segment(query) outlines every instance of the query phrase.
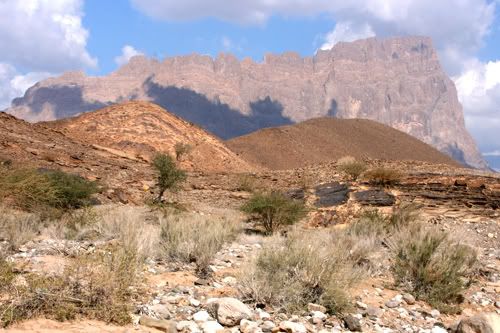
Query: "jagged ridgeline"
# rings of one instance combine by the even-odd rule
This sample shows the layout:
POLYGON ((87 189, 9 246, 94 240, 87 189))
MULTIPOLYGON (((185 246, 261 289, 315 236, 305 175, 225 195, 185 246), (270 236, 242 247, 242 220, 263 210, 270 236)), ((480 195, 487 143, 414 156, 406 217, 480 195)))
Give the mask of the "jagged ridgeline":
POLYGON ((246 59, 240 61, 231 54, 222 54, 214 59, 208 56, 196 55, 174 57, 159 61, 139 56, 115 72, 103 77, 89 77, 79 72, 72 72, 40 82, 28 90, 24 97, 14 100, 7 112, 30 121, 49 120, 65 118, 125 100, 136 99, 152 101, 181 117, 198 125, 224 139, 243 135, 265 127, 284 125, 322 116, 332 116, 340 118, 366 118, 383 123, 416 137, 461 162, 479 168, 487 167, 473 140, 465 128, 462 108, 458 100, 454 84, 442 69, 430 39, 423 37, 403 37, 381 40, 373 38, 349 43, 339 43, 328 51, 319 51, 315 56, 302 58, 297 53, 286 53, 279 55, 267 55, 261 63, 246 59))

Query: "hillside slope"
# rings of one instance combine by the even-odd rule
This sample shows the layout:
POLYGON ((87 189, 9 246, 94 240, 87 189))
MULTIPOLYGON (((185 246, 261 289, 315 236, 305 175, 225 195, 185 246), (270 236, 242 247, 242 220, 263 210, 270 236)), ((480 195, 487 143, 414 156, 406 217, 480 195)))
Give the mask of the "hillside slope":
POLYGON ((382 124, 370 120, 354 119, 316 118, 294 125, 265 129, 243 136, 226 141, 227 146, 247 161, 272 169, 286 169, 295 168, 322 162, 332 161, 348 155, 358 158, 369 158, 389 160, 412 160, 457 166, 457 162, 430 146, 402 132, 382 124))
POLYGON ((76 117, 59 121, 49 122, 43 124, 59 130, 66 135, 78 141, 109 148, 133 158, 140 158, 149 162, 156 152, 164 152, 175 156, 175 145, 178 143, 191 146, 190 151, 182 158, 181 165, 184 169, 209 172, 246 172, 254 170, 249 164, 238 157, 217 138, 198 127, 171 114, 157 105, 147 102, 136 101, 113 105, 93 112, 86 113, 76 117))
POLYGON ((224 139, 228 139, 247 134, 262 128, 287 125, 313 118, 328 116, 351 119, 358 118, 375 120, 412 135, 460 161, 479 168, 487 167, 465 125, 462 107, 459 102, 454 83, 443 70, 430 37, 406 36, 383 39, 372 38, 350 42, 339 42, 330 50, 321 50, 311 57, 301 57, 298 53, 266 54, 262 62, 256 62, 248 58, 241 61, 232 54, 220 54, 216 58, 197 54, 167 58, 161 61, 141 56, 133 57, 130 62, 111 74, 100 77, 87 76, 82 72, 69 72, 57 77, 41 81, 29 89, 23 97, 15 99, 7 112, 30 121, 62 119, 126 100, 148 100, 224 139))

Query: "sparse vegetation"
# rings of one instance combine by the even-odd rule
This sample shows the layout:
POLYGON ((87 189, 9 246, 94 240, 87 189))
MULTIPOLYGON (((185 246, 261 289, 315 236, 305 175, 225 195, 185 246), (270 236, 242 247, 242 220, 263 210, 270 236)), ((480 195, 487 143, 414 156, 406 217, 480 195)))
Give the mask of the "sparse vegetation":
POLYGON ((238 182, 237 186, 237 190, 242 191, 251 192, 255 191, 256 187, 256 183, 255 178, 248 174, 243 174, 238 176, 237 182, 238 182))
POLYGON ((398 170, 382 167, 378 167, 380 168, 375 168, 368 171, 364 174, 366 178, 370 183, 374 185, 385 186, 392 186, 397 184, 401 181, 402 175, 398 170))
POLYGON ((404 287, 442 312, 447 313, 455 313, 459 311, 459 304, 463 299, 462 293, 466 288, 477 258, 475 250, 468 246, 452 240, 447 233, 435 228, 425 228, 420 225, 413 225, 394 237, 392 244, 393 262, 392 269, 397 284, 404 287))
POLYGON ((176 160, 179 161, 183 158, 183 156, 187 154, 192 150, 192 146, 189 144, 181 142, 177 142, 174 146, 175 154, 176 156, 176 160))
POLYGON ((166 256, 171 259, 186 263, 196 262, 197 273, 202 276, 209 274, 208 267, 215 254, 221 249, 225 243, 233 241, 240 230, 239 225, 224 218, 220 219, 210 218, 192 214, 186 215, 169 216, 165 217, 160 223, 161 227, 161 246, 166 256))
POLYGON ((40 316, 61 321, 74 319, 80 317, 99 320, 120 325, 132 322, 129 314, 132 295, 130 287, 136 282, 138 268, 135 254, 121 250, 117 250, 109 254, 103 254, 81 257, 65 269, 63 274, 59 276, 44 276, 33 273, 23 275, 23 283, 17 282, 11 265, 1 259, 0 265, 2 297, 0 301, 0 321, 4 327, 19 321, 26 320, 40 316))
POLYGON ((65 173, 61 171, 47 170, 39 170, 28 168, 0 167, 0 199, 9 201, 16 207, 27 211, 46 212, 51 209, 60 210, 65 210, 79 208, 89 204, 93 194, 97 193, 98 189, 97 184, 78 176, 65 173))
POLYGON ((363 270, 358 261, 359 256, 351 251, 351 242, 346 233, 304 232, 294 231, 285 238, 275 236, 266 243, 256 259, 244 271, 241 275, 244 294, 255 301, 264 303, 289 312, 303 311, 309 302, 323 304, 332 313, 341 313, 349 309, 351 304, 349 298, 348 290, 363 276, 363 270))
POLYGON ((241 208, 243 212, 257 217, 257 221, 264 227, 266 233, 271 234, 275 232, 284 226, 288 225, 292 225, 299 221, 307 213, 303 202, 297 200, 293 200, 289 198, 282 193, 278 192, 272 192, 270 193, 256 193, 241 208))
POLYGON ((357 180, 367 169, 367 167, 365 163, 361 161, 358 161, 352 157, 348 156, 338 159, 337 163, 338 169, 345 174, 352 180, 357 180))
POLYGON ((155 202, 160 203, 166 190, 176 190, 181 182, 185 181, 186 177, 186 173, 182 170, 178 169, 173 159, 169 155, 163 154, 159 154, 154 157, 153 162, 153 166, 157 173, 157 179, 158 195, 155 202))
POLYGON ((40 220, 36 215, 14 211, 0 206, 0 240, 6 241, 9 245, 9 250, 17 250, 23 245, 34 238, 39 231, 41 224, 40 220))

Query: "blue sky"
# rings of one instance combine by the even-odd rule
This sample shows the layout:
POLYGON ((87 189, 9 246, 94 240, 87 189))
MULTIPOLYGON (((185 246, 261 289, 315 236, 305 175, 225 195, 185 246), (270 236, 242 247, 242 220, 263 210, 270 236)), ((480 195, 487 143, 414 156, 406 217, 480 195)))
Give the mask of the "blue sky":
POLYGON ((296 51, 304 56, 313 54, 319 48, 328 48, 340 41, 348 41, 372 36, 425 35, 432 37, 444 68, 456 84, 460 100, 463 104, 467 127, 485 154, 492 159, 500 159, 500 0, 228 0, 2 0, 0 4, 0 98, 0 109, 9 105, 12 98, 22 95, 26 89, 39 80, 70 70, 83 70, 90 75, 104 75, 114 70, 133 54, 140 53, 161 59, 167 56, 188 54, 194 52, 215 56, 220 52, 231 52, 242 58, 248 56, 259 62, 266 52, 296 51))

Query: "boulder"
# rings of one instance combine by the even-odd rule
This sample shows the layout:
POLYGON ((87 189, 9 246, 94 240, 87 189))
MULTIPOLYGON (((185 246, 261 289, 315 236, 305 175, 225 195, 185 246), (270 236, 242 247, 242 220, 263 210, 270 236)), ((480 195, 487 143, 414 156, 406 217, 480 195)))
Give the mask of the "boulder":
POLYGON ((390 206, 394 205, 395 201, 395 197, 393 195, 382 190, 365 190, 367 191, 362 191, 354 193, 354 199, 359 203, 363 205, 380 206, 390 206))
POLYGON ((500 332, 500 315, 493 313, 488 313, 486 314, 481 314, 471 317, 463 319, 459 323, 457 328, 456 333, 496 333, 500 332))
POLYGON ((239 324, 242 319, 250 319, 252 316, 252 311, 244 304, 240 301, 234 298, 230 298, 225 298, 215 299, 208 304, 209 311, 212 315, 222 325, 231 327, 239 324))
POLYGON ((331 183, 323 184, 315 187, 315 193, 318 198, 315 204, 318 207, 326 207, 337 206, 348 202, 350 189, 346 184, 342 184, 338 182, 333 182, 331 183))

